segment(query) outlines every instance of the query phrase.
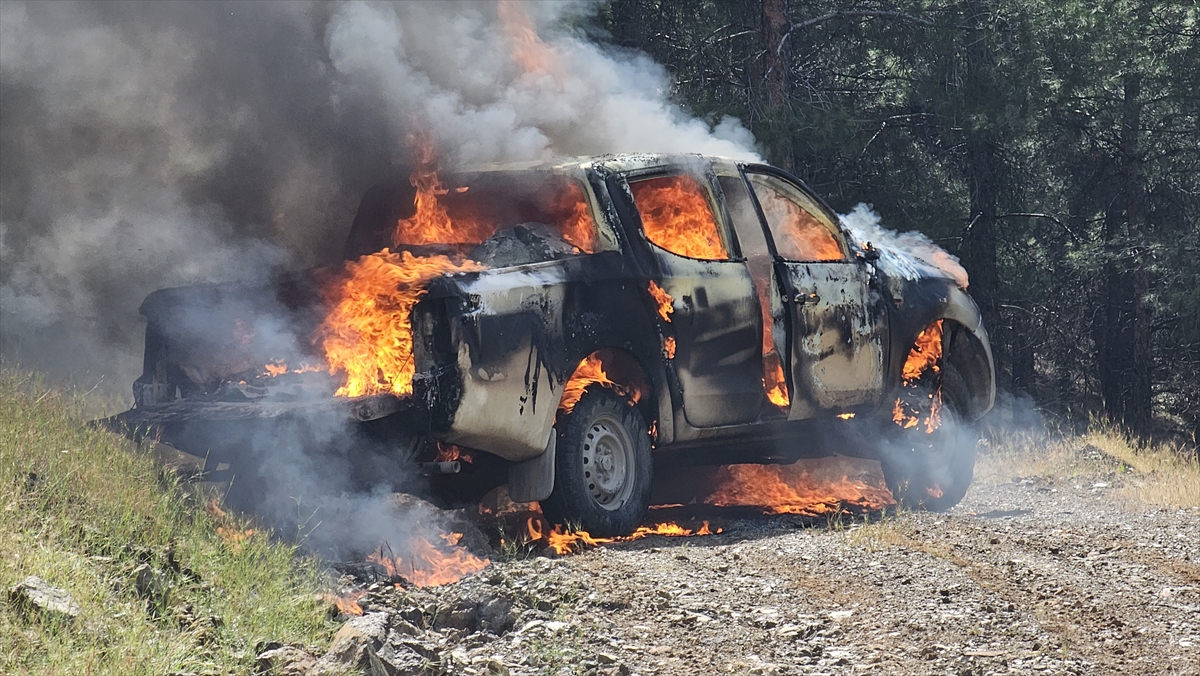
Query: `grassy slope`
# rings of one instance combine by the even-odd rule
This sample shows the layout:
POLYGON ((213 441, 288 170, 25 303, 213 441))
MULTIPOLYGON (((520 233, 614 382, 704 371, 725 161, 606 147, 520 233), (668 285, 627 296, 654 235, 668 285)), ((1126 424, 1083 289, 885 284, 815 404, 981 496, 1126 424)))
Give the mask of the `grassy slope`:
POLYGON ((324 646, 335 628, 315 594, 323 581, 316 565, 259 533, 247 534, 248 526, 213 508, 203 509, 200 495, 158 472, 150 460, 116 435, 85 428, 77 404, 59 392, 46 390, 29 377, 0 370, 0 589, 3 593, 30 574, 69 591, 81 608, 79 620, 64 626, 37 615, 25 616, 0 596, 0 674, 162 674, 180 672, 219 674, 252 672, 256 644, 268 640, 324 646), (164 594, 148 600, 135 589, 134 570, 143 562, 160 572, 164 594))

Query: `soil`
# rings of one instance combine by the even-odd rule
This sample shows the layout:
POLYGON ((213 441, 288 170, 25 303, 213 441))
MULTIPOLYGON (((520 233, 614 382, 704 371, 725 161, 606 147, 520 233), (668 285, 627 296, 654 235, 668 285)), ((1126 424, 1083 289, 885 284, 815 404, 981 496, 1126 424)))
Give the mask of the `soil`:
POLYGON ((804 519, 715 510, 701 514, 724 531, 706 537, 653 537, 596 547, 561 558, 517 554, 453 585, 410 590, 377 583, 362 601, 368 617, 391 626, 386 639, 376 643, 383 658, 401 673, 510 674, 1052 674, 1200 674, 1200 509, 1132 508, 1114 495, 1120 478, 1015 478, 974 485, 963 502, 949 512, 804 519))

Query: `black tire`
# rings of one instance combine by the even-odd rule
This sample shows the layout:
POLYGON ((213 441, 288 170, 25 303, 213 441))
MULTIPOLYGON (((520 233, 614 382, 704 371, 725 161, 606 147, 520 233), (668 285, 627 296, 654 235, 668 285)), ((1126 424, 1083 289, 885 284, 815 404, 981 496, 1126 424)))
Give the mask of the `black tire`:
POLYGON ((643 520, 649 505, 653 463, 648 428, 642 413, 625 398, 605 387, 593 386, 586 390, 571 412, 556 424, 558 434, 555 465, 555 483, 552 495, 541 503, 545 516, 550 522, 578 528, 598 537, 622 536, 632 533, 643 520))
POLYGON ((889 421, 885 424, 889 429, 881 457, 882 470, 888 486, 900 507, 938 512, 945 511, 958 504, 965 496, 973 479, 978 433, 965 417, 970 394, 965 381, 952 365, 944 364, 942 379, 942 424, 932 433, 927 433, 918 426, 910 429, 901 429, 889 421))

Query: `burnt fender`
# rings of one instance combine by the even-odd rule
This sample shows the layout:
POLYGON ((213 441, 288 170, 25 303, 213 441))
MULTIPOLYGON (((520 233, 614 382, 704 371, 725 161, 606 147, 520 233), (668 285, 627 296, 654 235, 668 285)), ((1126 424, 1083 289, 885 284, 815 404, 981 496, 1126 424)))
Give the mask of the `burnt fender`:
POLYGON ((987 331, 983 325, 980 311, 969 295, 957 287, 951 287, 942 319, 951 320, 956 324, 944 339, 944 357, 965 379, 971 398, 968 415, 973 418, 980 418, 993 407, 995 396, 994 360, 987 331))
POLYGON ((890 294, 896 306, 892 312, 890 358, 888 380, 892 388, 899 387, 904 360, 917 334, 930 324, 940 319, 945 321, 944 356, 965 379, 970 395, 968 416, 973 419, 981 417, 992 408, 995 396, 994 362, 989 339, 980 311, 971 297, 951 280, 938 277, 928 276, 913 280, 889 280, 890 294))

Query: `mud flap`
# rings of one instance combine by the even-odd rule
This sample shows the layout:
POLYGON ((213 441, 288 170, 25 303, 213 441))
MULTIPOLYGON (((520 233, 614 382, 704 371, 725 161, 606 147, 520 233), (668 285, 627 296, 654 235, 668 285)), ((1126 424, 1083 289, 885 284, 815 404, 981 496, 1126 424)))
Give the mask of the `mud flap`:
POLYGON ((554 490, 554 480, 557 434, 552 432, 550 439, 545 451, 539 455, 524 461, 510 464, 508 475, 508 487, 510 499, 515 502, 528 502, 546 500, 554 490))

